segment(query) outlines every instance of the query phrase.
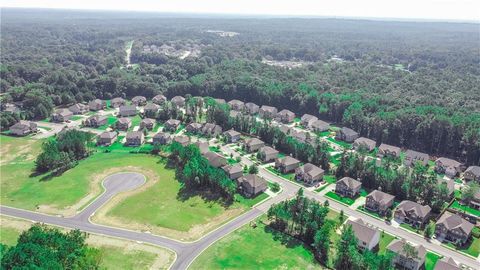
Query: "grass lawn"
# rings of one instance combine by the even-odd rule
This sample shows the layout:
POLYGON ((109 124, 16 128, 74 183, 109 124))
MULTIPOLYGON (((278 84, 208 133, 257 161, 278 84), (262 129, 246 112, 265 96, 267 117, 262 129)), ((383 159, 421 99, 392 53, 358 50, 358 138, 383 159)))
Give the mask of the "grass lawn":
POLYGON ((399 225, 401 226, 400 227, 404 228, 415 233, 423 235, 424 231, 422 229, 418 229, 408 224, 404 223, 403 223, 399 225))
POLYGON ((220 148, 217 146, 209 146, 209 150, 213 152, 219 153, 220 152, 220 148))
POLYGON ((235 194, 235 201, 239 203, 248 207, 251 207, 269 197, 267 194, 262 192, 262 193, 257 196, 254 198, 246 198, 239 194, 235 194))
POLYGON ((295 174, 293 173, 287 173, 285 174, 280 172, 273 167, 269 166, 271 167, 267 167, 266 169, 271 172, 286 179, 292 181, 296 181, 294 180, 295 174))
POLYGON ((257 221, 258 226, 253 228, 247 224, 236 231, 228 235, 205 250, 193 263, 190 268, 193 269, 323 269, 320 265, 314 262, 313 254, 299 241, 284 234, 279 232, 274 231, 257 221))
POLYGON ((363 188, 361 188, 359 193, 361 197, 365 197, 370 193, 368 191, 363 188))
POLYGON ((362 212, 363 212, 367 214, 380 220, 384 220, 384 218, 377 213, 375 212, 373 212, 364 208, 363 204, 362 206, 360 206, 355 210, 362 212))
POLYGON ((433 270, 435 265, 438 260, 442 258, 441 256, 437 255, 436 254, 431 252, 427 252, 426 254, 425 263, 425 270, 433 270))
POLYGON ((129 131, 133 131, 133 129, 137 126, 139 126, 142 119, 141 118, 139 115, 135 115, 135 116, 131 118, 131 125, 129 129, 127 130, 129 131))
POLYGON ((37 127, 45 130, 48 131, 52 130, 52 128, 44 126, 39 126, 37 127))
POLYGON ((460 252, 470 255, 474 257, 478 257, 480 254, 480 238, 476 238, 472 236, 472 239, 468 246, 460 247, 458 247, 453 244, 449 242, 446 242, 442 244, 460 252))
POLYGON ((325 182, 332 184, 335 184, 337 181, 336 177, 333 175, 325 175, 323 178, 325 182))
POLYGON ((326 131, 322 132, 316 132, 316 135, 319 137, 326 137, 330 135, 332 133, 329 131, 326 131))
POLYGON ((353 204, 356 201, 352 199, 347 197, 342 197, 335 193, 331 191, 330 191, 326 193, 325 196, 334 200, 341 203, 345 204, 349 206, 353 204))
POLYGON ((320 192, 326 188, 331 184, 328 183, 326 184, 321 187, 317 189, 315 189, 315 192, 320 192))
POLYGON ((103 125, 98 127, 97 129, 104 130, 105 130, 109 127, 116 123, 118 120, 118 118, 114 116, 111 116, 111 115, 107 117, 107 123, 103 125))
POLYGON ((380 238, 379 244, 379 248, 378 253, 381 254, 385 254, 386 250, 387 252, 387 247, 395 238, 394 236, 384 232, 382 232, 380 238))
POLYGON ((460 204, 459 202, 455 200, 450 207, 454 209, 457 209, 461 211, 464 211, 470 214, 474 215, 478 217, 480 217, 480 210, 475 209, 465 205, 460 204))
POLYGON ((342 141, 335 140, 333 137, 329 137, 325 139, 344 148, 350 149, 352 144, 350 143, 349 143, 342 141))
POLYGON ((83 117, 79 115, 73 115, 70 119, 71 121, 75 121, 83 119, 83 117))

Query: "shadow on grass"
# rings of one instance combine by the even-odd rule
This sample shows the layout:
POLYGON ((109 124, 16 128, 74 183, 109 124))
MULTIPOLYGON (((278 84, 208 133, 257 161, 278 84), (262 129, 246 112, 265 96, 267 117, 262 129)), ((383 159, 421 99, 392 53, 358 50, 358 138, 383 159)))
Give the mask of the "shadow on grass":
POLYGON ((228 200, 220 193, 216 191, 212 191, 211 189, 202 187, 194 187, 188 186, 183 184, 177 195, 177 200, 182 201, 186 201, 192 197, 198 196, 207 202, 212 202, 217 203, 223 207, 227 208, 233 204, 233 200, 228 200))
POLYGON ((296 239, 295 238, 277 230, 267 225, 263 228, 265 232, 271 234, 273 239, 276 241, 280 241, 281 244, 288 248, 294 248, 300 246, 305 246, 300 240, 296 239))

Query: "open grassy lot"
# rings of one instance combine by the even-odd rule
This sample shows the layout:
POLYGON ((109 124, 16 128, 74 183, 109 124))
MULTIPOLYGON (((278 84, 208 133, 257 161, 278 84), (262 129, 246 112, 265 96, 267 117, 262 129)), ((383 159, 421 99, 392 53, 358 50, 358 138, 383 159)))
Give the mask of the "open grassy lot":
POLYGON ((320 265, 314 262, 313 254, 297 240, 281 233, 272 230, 261 223, 257 222, 258 226, 253 228, 247 224, 238 230, 228 235, 204 251, 191 265, 190 269, 323 269, 320 265))
POLYGON ((356 200, 346 197, 344 197, 340 196, 334 192, 330 191, 326 193, 325 196, 338 202, 345 204, 349 206, 353 204, 355 201, 356 200))

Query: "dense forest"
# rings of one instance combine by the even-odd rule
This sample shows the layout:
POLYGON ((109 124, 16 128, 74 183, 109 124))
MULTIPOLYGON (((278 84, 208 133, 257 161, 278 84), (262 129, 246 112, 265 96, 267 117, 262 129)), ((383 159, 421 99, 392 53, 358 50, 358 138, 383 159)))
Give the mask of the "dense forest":
POLYGON ((307 113, 316 114, 322 119, 354 128, 364 136, 383 142, 430 153, 455 158, 468 164, 480 164, 480 52, 477 47, 480 36, 477 24, 431 22, 395 22, 339 19, 297 18, 188 17, 184 15, 145 13, 91 12, 51 10, 3 9, 1 23, 1 45, 0 88, 3 111, 7 102, 17 104, 21 110, 14 114, 4 112, 0 114, 1 127, 5 129, 20 119, 42 119, 49 116, 54 107, 101 98, 144 96, 151 97, 158 93, 165 93, 168 97, 187 94, 229 99, 233 98, 290 109, 298 114, 307 113), (131 65, 127 65, 126 48, 133 41, 131 65), (220 30, 235 33, 227 37, 208 30, 220 30), (281 67, 285 62, 300 64, 291 68, 281 67))

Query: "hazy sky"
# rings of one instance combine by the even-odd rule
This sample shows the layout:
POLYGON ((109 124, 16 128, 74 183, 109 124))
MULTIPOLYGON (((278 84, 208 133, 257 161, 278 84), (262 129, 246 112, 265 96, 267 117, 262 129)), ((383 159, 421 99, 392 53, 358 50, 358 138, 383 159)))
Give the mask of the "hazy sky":
POLYGON ((195 13, 210 13, 266 15, 304 15, 327 16, 357 17, 427 19, 468 20, 480 21, 480 0, 288 0, 164 0, 62 0, 0 0, 1 7, 28 7, 88 9, 125 10, 170 12, 195 13))

